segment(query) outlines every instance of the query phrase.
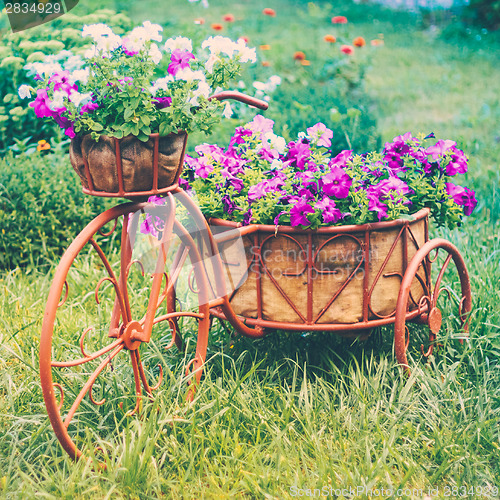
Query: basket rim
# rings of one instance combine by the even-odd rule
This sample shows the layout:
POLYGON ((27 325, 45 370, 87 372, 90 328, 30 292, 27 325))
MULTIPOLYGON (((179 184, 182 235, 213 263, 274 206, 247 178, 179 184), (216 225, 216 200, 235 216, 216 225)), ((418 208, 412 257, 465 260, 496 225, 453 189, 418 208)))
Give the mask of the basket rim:
POLYGON ((417 222, 428 218, 430 212, 430 208, 424 207, 417 212, 411 215, 412 219, 397 219, 389 221, 385 221, 370 223, 359 225, 325 226, 320 227, 316 229, 302 229, 295 227, 283 225, 279 225, 251 224, 244 227, 241 222, 230 221, 218 218, 208 218, 208 223, 218 226, 231 228, 235 229, 245 227, 245 228, 257 226, 259 231, 270 233, 274 233, 317 234, 356 233, 355 232, 389 229, 403 226, 409 224, 413 224, 417 222))

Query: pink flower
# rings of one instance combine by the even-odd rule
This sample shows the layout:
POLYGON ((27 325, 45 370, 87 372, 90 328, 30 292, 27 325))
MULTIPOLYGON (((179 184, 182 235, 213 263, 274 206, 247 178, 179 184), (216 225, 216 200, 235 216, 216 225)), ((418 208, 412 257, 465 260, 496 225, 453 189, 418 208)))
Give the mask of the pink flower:
POLYGON ((395 176, 390 176, 389 178, 382 181, 375 186, 381 195, 388 195, 391 191, 395 191, 401 196, 408 194, 410 190, 405 182, 395 176))
POLYGON ((330 147, 331 145, 331 140, 330 140, 333 136, 333 131, 327 128, 323 123, 320 122, 313 126, 314 127, 307 128, 307 133, 310 140, 315 143, 319 146, 330 147))
POLYGON ((446 175, 453 176, 459 174, 463 174, 467 172, 468 166, 468 160, 466 156, 463 151, 457 149, 450 157, 450 162, 446 166, 446 175))
POLYGON ((299 199, 296 203, 290 210, 290 222, 291 226, 296 226, 300 225, 307 226, 311 224, 311 221, 307 218, 306 214, 312 214, 316 212, 304 199, 299 199))
POLYGON ((48 117, 52 117, 54 115, 54 111, 48 106, 52 102, 49 98, 46 89, 37 89, 37 96, 33 102, 28 105, 34 108, 35 113, 38 118, 48 117))
POLYGON ((464 214, 467 216, 471 215, 477 204, 477 201, 475 197, 475 192, 465 187, 460 186, 450 183, 446 183, 446 190, 448 195, 452 198, 455 203, 464 207, 464 214))
POLYGON ((333 167, 330 172, 322 177, 323 191, 327 196, 332 196, 341 199, 345 198, 348 196, 352 181, 351 177, 342 169, 338 167, 333 167))
POLYGON ((274 120, 268 119, 261 115, 256 115, 252 121, 245 125, 245 128, 256 132, 264 134, 273 131, 274 120))
POLYGON ((324 224, 325 223, 336 223, 342 218, 342 214, 340 210, 336 206, 335 202, 329 198, 325 196, 323 199, 315 204, 315 208, 321 211, 324 224))
POLYGON ((345 24, 348 22, 346 17, 344 16, 334 16, 333 18, 332 16, 331 22, 334 24, 345 24))
POLYGON ((431 146, 426 149, 426 153, 431 156, 434 160, 438 160, 440 156, 444 155, 448 149, 456 146, 456 142, 449 140, 439 140, 435 145, 431 146))
POLYGON ((351 55, 354 53, 354 49, 352 46, 348 45, 342 45, 340 48, 341 52, 345 53, 343 54, 351 55))
POLYGON ((344 168, 347 164, 347 161, 351 159, 352 157, 352 150, 344 150, 340 152, 340 153, 330 160, 329 165, 330 168, 335 166, 336 167, 344 168))
POLYGON ((167 71, 170 75, 175 76, 180 69, 184 69, 189 67, 189 61, 196 58, 191 52, 177 49, 172 52, 171 57, 171 62, 168 67, 167 71))

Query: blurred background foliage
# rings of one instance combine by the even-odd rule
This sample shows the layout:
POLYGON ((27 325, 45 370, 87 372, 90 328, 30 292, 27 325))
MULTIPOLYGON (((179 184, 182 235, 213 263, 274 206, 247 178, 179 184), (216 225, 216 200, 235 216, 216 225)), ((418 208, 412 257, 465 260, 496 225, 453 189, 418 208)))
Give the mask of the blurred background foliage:
MULTIPOLYGON (((0 168, 0 227, 4 228, 0 269, 35 263, 50 265, 53 258, 61 253, 92 213, 97 213, 107 202, 83 196, 66 154, 69 140, 54 126, 37 119, 27 100, 20 100, 17 91, 20 84, 32 82, 23 68, 25 64, 66 48, 78 52, 86 42, 80 34, 83 25, 105 21, 120 34, 147 19, 164 25, 164 39, 180 35, 191 37, 196 45, 209 36, 220 34, 235 39, 242 36, 257 49, 258 63, 248 66, 235 84, 235 88, 259 97, 269 96, 270 107, 264 114, 275 121, 275 131, 292 141, 299 132, 320 121, 334 131, 333 150, 352 149, 358 152, 379 148, 384 141, 410 129, 413 133, 434 131, 435 124, 474 156, 481 148, 477 161, 484 166, 498 149, 497 133, 491 124, 498 120, 498 93, 483 87, 475 72, 493 79, 498 33, 489 31, 498 26, 498 1, 471 0, 470 5, 459 9, 409 12, 389 10, 384 5, 320 0, 313 2, 294 0, 276 0, 272 2, 276 17, 261 14, 268 2, 212 0, 207 10, 199 3, 177 0, 174 9, 157 0, 145 0, 133 3, 116 0, 87 0, 81 2, 69 13, 48 24, 15 34, 11 34, 4 11, 0 16, 0 155, 4 156, 0 168), (352 56, 340 52, 341 44, 352 45, 357 37, 362 37, 364 46, 356 47, 352 56), (331 24, 334 15, 347 16, 347 24, 331 24), (47 151, 37 151, 39 140, 47 141, 47 151), (23 227, 26 237, 15 237, 16 227, 23 227), (234 19, 229 22, 223 19, 229 12, 234 19), (335 43, 325 41, 325 36, 335 37, 335 43), (278 78, 281 84, 269 84, 278 78)), ((226 144, 235 127, 251 120, 257 110, 235 104, 233 118, 224 121, 211 137, 193 133, 189 142, 189 151, 202 142, 226 144)), ((491 182, 494 171, 486 167, 481 174, 472 174, 480 184, 491 182)), ((159 76, 165 74, 166 67, 158 67, 159 76)))

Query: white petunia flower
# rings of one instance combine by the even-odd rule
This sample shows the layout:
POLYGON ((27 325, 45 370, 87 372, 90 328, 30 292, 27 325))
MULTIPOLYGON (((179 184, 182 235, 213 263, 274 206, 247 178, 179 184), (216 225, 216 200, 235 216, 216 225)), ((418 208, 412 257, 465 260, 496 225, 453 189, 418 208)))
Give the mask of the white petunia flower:
POLYGON ((18 92, 20 98, 23 99, 30 97, 31 97, 31 89, 33 89, 29 86, 24 84, 19 87, 18 92))
POLYGON ((264 139, 269 142, 270 145, 272 149, 277 151, 279 154, 283 154, 285 150, 286 146, 286 140, 282 137, 277 135, 272 132, 269 132, 264 135, 264 139))
POLYGON ((78 55, 72 55, 68 57, 68 58, 64 63, 64 67, 65 69, 70 71, 77 70, 81 69, 84 64, 84 62, 82 58, 78 55))
POLYGON ((224 105, 224 109, 222 113, 222 114, 225 118, 229 118, 232 116, 233 112, 231 107, 230 102, 226 101, 224 105))
POLYGON ((168 84, 174 81, 173 77, 170 75, 167 76, 162 78, 157 79, 152 85, 151 90, 151 94, 156 95, 157 90, 168 90, 168 84))
POLYGON ((28 75, 30 76, 34 74, 37 74, 43 77, 51 75, 63 71, 62 67, 59 63, 47 62, 46 63, 42 62, 32 62, 34 63, 29 63, 24 66, 24 69, 28 71, 28 75))
POLYGON ((149 40, 160 42, 162 41, 162 37, 160 33, 163 29, 160 25, 152 23, 149 21, 145 21, 143 24, 144 29, 148 32, 149 36, 149 40))
POLYGON ((281 160, 277 159, 274 159, 271 164, 270 169, 274 170, 279 169, 281 168, 283 164, 281 160))
POLYGON ((200 81, 197 88, 192 92, 193 98, 189 99, 189 103, 193 106, 198 106, 199 104, 199 97, 203 97, 207 98, 210 96, 211 92, 211 87, 204 81, 200 81))
POLYGON ((85 69, 80 69, 76 70, 71 73, 70 72, 69 80, 70 84, 74 84, 76 81, 83 83, 81 84, 86 84, 88 81, 88 77, 89 79, 90 72, 89 68, 83 68, 85 69))
POLYGON ((102 36, 96 39, 95 40, 95 50, 90 49, 85 52, 85 57, 88 57, 87 54, 91 54, 90 58, 97 55, 108 57, 112 51, 118 49, 116 48, 121 47, 122 40, 117 34, 116 36, 114 33, 108 36, 102 36))
POLYGON ((169 39, 165 42, 164 46, 164 50, 169 52, 173 52, 175 50, 182 50, 192 52, 192 42, 189 38, 178 36, 179 37, 169 39))
POLYGON ((203 49, 208 48, 212 55, 217 55, 221 53, 228 55, 231 58, 237 50, 237 44, 230 39, 219 35, 215 36, 211 36, 201 44, 203 49))
POLYGON ((155 64, 159 64, 162 58, 162 54, 157 44, 153 43, 150 48, 149 52, 149 56, 155 64))
POLYGON ((250 62, 255 63, 257 60, 256 49, 248 47, 244 39, 240 38, 237 42, 235 46, 236 51, 239 56, 242 63, 250 62))
POLYGON ((208 58, 208 59, 205 64, 205 69, 210 73, 214 72, 213 71, 213 68, 216 62, 220 61, 220 59, 217 55, 213 54, 208 58))
POLYGON ((139 42, 140 41, 144 42, 150 40, 150 34, 144 27, 141 26, 134 28, 127 36, 129 39, 135 42, 139 42))
POLYGON ((184 80, 188 82, 190 82, 196 80, 205 81, 205 75, 203 71, 199 70, 194 71, 188 67, 178 71, 175 76, 176 81, 177 80, 184 80))
POLYGON ((53 111, 64 107, 64 101, 68 96, 68 94, 64 91, 55 91, 53 96, 53 100, 48 105, 49 108, 53 111))
POLYGON ((140 52, 144 47, 145 41, 141 39, 133 39, 127 36, 123 38, 122 42, 122 46, 126 52, 133 54, 140 52))
POLYGON ((92 100, 92 95, 93 94, 89 93, 82 94, 76 91, 72 91, 69 97, 69 100, 78 107, 83 104, 86 104, 92 100))

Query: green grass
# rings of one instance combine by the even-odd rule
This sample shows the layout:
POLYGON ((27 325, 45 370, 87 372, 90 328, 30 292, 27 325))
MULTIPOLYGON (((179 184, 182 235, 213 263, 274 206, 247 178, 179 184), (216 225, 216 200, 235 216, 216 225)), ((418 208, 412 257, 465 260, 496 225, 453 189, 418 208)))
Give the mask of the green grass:
MULTIPOLYGON (((107 469, 101 472, 82 460, 75 465, 62 451, 46 416, 37 371, 39 338, 44 308, 54 270, 8 271, 0 275, 0 497, 11 498, 289 498, 296 488, 408 488, 401 498, 421 498, 430 489, 440 488, 437 498, 445 498, 445 487, 498 487, 500 444, 500 239, 499 114, 497 84, 500 79, 499 46, 495 40, 473 41, 449 36, 450 27, 441 36, 420 26, 416 17, 363 6, 352 6, 347 13, 365 33, 384 33, 385 46, 376 51, 367 76, 367 89, 377 104, 378 127, 384 141, 406 131, 435 132, 438 137, 456 139, 471 157, 467 182, 476 189, 479 202, 476 213, 457 230, 433 230, 433 235, 446 237, 462 251, 468 267, 474 298, 470 341, 464 346, 449 340, 427 366, 414 354, 411 379, 405 379, 397 368, 392 348, 392 329, 378 331, 363 344, 321 333, 304 336, 282 332, 258 341, 231 337, 215 323, 205 375, 192 404, 184 401, 185 385, 179 383, 185 361, 182 355, 168 357, 153 344, 151 359, 165 359, 170 369, 153 402, 146 402, 139 418, 127 418, 116 404, 89 415, 95 426, 87 428, 89 442, 96 437, 104 451, 107 469)), ((174 15, 152 2, 145 2, 156 20, 173 22, 195 14, 195 6, 186 2, 174 15)), ((204 16, 260 10, 264 4, 247 2, 236 5, 214 1, 204 16)), ((87 319, 82 300, 60 326, 69 330, 87 319)), ((299 46, 308 34, 291 31, 276 18, 277 26, 299 46)), ((128 383, 108 371, 100 378, 111 386, 128 383)), ((147 18, 146 7, 134 14, 147 18)), ((288 4, 283 0, 278 5, 283 11, 288 4)), ((299 4, 290 2, 289 14, 299 4)), ((107 391, 104 383, 95 390, 107 391)))

